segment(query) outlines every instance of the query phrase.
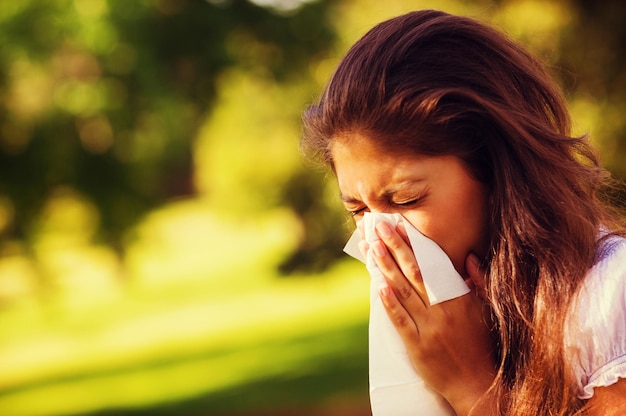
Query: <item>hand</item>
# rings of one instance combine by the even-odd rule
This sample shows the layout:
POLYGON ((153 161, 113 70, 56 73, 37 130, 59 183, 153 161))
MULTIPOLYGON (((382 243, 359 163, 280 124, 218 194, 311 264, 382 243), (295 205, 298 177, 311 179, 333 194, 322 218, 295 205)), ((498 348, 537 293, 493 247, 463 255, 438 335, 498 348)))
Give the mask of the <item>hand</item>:
POLYGON ((470 255, 467 260, 467 270, 475 290, 464 296, 430 306, 419 268, 403 228, 395 229, 385 222, 377 225, 377 232, 381 240, 373 243, 371 247, 362 247, 372 249, 376 263, 388 282, 379 291, 384 305, 391 320, 401 336, 414 366, 426 383, 448 400, 458 415, 467 414, 489 388, 495 376, 495 345, 488 313, 488 305, 484 300, 484 273, 480 270, 476 255, 470 255))

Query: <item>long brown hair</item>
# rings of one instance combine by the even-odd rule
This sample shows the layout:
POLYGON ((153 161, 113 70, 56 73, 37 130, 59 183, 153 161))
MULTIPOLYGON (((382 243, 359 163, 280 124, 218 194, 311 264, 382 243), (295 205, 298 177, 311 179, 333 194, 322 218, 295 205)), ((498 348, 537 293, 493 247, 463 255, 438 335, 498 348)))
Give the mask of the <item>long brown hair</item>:
POLYGON ((435 11, 416 11, 381 23, 373 28, 350 49, 336 70, 318 103, 305 110, 302 148, 313 157, 320 156, 332 167, 333 162, 329 149, 332 140, 360 133, 391 149, 427 155, 456 155, 462 159, 476 178, 488 185, 490 192, 489 252, 485 260, 489 297, 499 336, 500 365, 493 387, 498 396, 500 413, 510 415, 542 415, 571 414, 582 407, 564 345, 564 325, 568 309, 589 268, 593 265, 598 245, 598 231, 602 225, 619 229, 619 220, 597 196, 608 179, 586 137, 571 137, 569 117, 564 98, 539 61, 503 34, 475 20, 435 11))

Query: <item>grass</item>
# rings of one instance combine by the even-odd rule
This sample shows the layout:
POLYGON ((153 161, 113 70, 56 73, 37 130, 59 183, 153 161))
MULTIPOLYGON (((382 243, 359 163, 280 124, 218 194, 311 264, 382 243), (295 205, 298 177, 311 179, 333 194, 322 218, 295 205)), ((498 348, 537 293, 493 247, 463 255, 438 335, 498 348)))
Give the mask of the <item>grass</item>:
POLYGON ((0 369, 0 415, 104 415, 125 414, 176 415, 185 414, 212 415, 231 414, 252 415, 305 414, 332 415, 341 408, 342 414, 367 414, 367 279, 359 266, 348 260, 321 276, 284 279, 260 275, 261 285, 254 285, 247 291, 218 290, 214 279, 205 284, 199 282, 146 292, 129 290, 124 296, 77 310, 53 304, 30 305, 5 311, 0 318, 0 369))

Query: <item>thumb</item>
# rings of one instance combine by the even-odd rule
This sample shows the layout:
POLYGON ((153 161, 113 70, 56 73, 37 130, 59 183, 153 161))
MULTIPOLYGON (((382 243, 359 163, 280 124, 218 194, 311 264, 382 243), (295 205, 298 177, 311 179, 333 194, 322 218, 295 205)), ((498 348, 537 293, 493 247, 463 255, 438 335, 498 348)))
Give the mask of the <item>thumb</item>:
POLYGON ((483 301, 487 302, 486 279, 486 275, 485 271, 481 268, 479 259, 477 255, 471 252, 466 259, 466 270, 469 276, 469 277, 466 281, 469 287, 473 289, 476 293, 483 301))

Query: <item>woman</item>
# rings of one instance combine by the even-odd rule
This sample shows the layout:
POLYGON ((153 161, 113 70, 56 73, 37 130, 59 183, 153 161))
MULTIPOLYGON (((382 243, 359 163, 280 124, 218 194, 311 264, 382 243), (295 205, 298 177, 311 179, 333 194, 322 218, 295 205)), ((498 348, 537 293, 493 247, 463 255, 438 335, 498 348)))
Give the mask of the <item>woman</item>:
POLYGON ((386 309, 407 348, 412 362, 428 385, 446 399, 457 414, 549 415, 582 413, 595 415, 626 414, 626 241, 619 217, 599 196, 610 180, 585 138, 570 136, 570 121, 562 95, 535 58, 500 33, 473 20, 434 11, 417 11, 378 24, 352 47, 341 62, 318 103, 305 111, 303 149, 327 162, 336 175, 343 201, 358 223, 365 211, 399 213, 421 232, 439 244, 461 275, 472 281, 476 290, 466 296, 430 306, 404 230, 382 222, 376 229, 381 241, 369 247, 388 284, 379 291, 386 309))

